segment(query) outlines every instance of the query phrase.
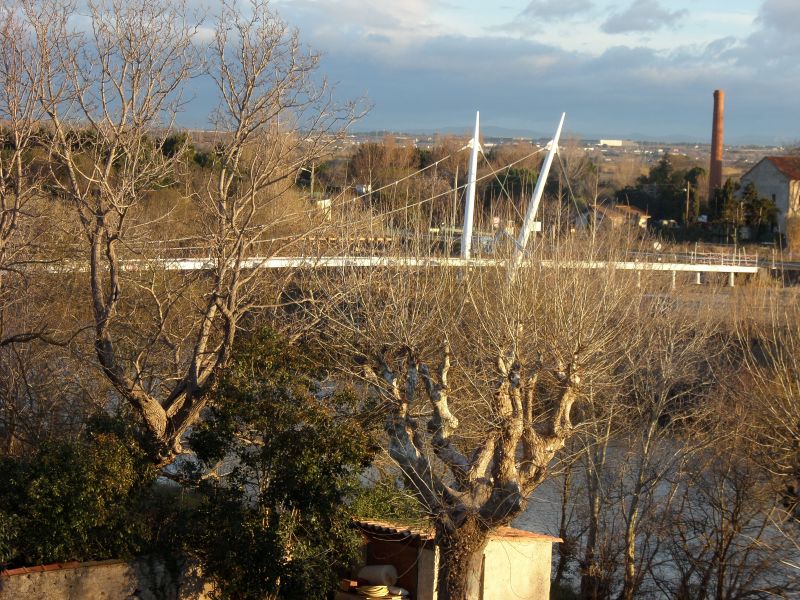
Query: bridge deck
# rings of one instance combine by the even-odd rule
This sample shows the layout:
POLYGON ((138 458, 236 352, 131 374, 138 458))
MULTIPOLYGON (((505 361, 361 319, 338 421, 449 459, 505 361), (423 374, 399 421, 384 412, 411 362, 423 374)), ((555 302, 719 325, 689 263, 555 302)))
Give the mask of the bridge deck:
MULTIPOLYGON (((474 258, 466 259, 451 257, 356 256, 289 256, 251 257, 243 261, 242 268, 249 269, 261 268, 274 269, 313 268, 370 267, 396 267, 409 268, 432 267, 471 268, 500 267, 505 263, 505 259, 489 258, 474 258)), ((638 261, 612 261, 570 261, 567 265, 575 268, 604 269, 610 266, 614 268, 627 270, 705 273, 717 273, 756 274, 759 268, 757 264, 720 264, 638 261)), ((128 259, 123 262, 123 269, 133 271, 150 269, 157 266, 166 270, 181 271, 203 270, 213 268, 215 260, 208 258, 161 258, 159 259, 128 259)), ((554 265, 552 260, 544 260, 540 263, 548 267, 554 265)))

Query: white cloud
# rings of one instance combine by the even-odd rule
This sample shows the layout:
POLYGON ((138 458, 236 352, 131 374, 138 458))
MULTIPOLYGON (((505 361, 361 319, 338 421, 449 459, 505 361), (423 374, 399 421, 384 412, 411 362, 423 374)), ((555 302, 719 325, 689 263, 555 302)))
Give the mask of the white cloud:
POLYGON ((448 28, 436 19, 437 8, 443 4, 438 0, 405 0, 401 2, 384 0, 380 2, 366 3, 361 0, 338 0, 334 2, 326 0, 285 0, 276 4, 281 14, 296 16, 295 24, 309 23, 315 28, 326 27, 360 35, 381 35, 398 42, 409 36, 413 38, 424 37, 446 32, 448 28))
POLYGON ((211 27, 207 26, 198 26, 194 36, 194 40, 198 43, 203 44, 207 44, 214 40, 216 34, 215 30, 211 27))
POLYGON ((800 35, 800 6, 796 0, 765 0, 762 6, 757 20, 767 28, 794 36, 800 35))
POLYGON ((788 80, 800 78, 800 63, 797 59, 800 48, 800 8, 795 0, 765 0, 762 5, 756 22, 760 27, 746 38, 740 48, 736 49, 735 54, 738 64, 756 69, 762 77, 771 72, 788 80))
POLYGON ((324 54, 322 68, 346 98, 367 92, 375 107, 363 126, 369 128, 445 127, 469 121, 479 107, 489 123, 506 126, 539 127, 532 119, 551 117, 566 108, 574 130, 589 133, 695 134, 702 140, 706 134, 711 90, 725 87, 731 101, 730 135, 735 139, 737 126, 743 134, 770 133, 765 127, 782 132, 786 127, 771 124, 792 119, 794 99, 800 95, 800 66, 788 48, 797 46, 800 36, 775 34, 782 18, 788 22, 796 13, 790 10, 797 0, 766 0, 758 14, 752 0, 734 0, 721 12, 713 0, 676 0, 668 5, 658 0, 629 0, 609 16, 609 0, 522 0, 490 15, 474 0, 465 0, 454 7, 443 0, 384 0, 369 6, 361 0, 286 0, 275 5, 283 17, 300 28, 302 38, 324 54), (772 103, 769 126, 760 109, 768 96, 772 103), (503 25, 517 14, 516 27, 503 25), (533 28, 537 20, 548 26, 533 28))
POLYGON ((594 3, 590 0, 531 0, 527 7, 523 11, 521 16, 541 19, 546 20, 560 20, 577 15, 584 14, 593 9, 594 3))
POLYGON ((658 0, 636 0, 624 11, 612 14, 602 25, 602 31, 612 34, 639 31, 656 31, 666 26, 675 26, 680 19, 688 15, 688 11, 684 9, 675 11, 670 11, 659 4, 658 0))

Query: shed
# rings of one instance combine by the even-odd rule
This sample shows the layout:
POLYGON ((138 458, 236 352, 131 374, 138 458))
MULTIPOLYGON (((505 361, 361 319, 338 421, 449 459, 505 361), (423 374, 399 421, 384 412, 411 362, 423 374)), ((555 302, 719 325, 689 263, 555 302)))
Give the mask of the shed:
POLYGON ((614 228, 622 226, 629 226, 645 229, 651 216, 639 208, 619 203, 610 205, 599 205, 583 213, 579 213, 576 223, 578 227, 585 228, 591 223, 595 223, 597 226, 614 228))
MULTIPOLYGON (((501 527, 490 536, 484 552, 481 576, 481 597, 475 600, 506 600, 512 598, 522 600, 538 600, 549 597, 551 576, 552 545, 563 540, 558 538, 508 527, 501 527)), ((410 591, 412 600, 436 600, 436 575, 438 568, 438 550, 434 543, 434 532, 432 528, 409 526, 370 520, 359 520, 354 523, 366 539, 366 564, 393 564, 399 573, 397 585, 410 591)))

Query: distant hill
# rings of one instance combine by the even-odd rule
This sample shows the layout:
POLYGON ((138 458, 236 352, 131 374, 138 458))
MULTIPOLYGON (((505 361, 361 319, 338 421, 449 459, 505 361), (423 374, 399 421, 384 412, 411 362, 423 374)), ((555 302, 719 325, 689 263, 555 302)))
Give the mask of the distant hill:
MULTIPOLYGON (((694 144, 710 145, 710 130, 708 136, 684 133, 664 134, 659 135, 636 132, 613 133, 605 132, 575 132, 567 130, 570 136, 577 136, 584 140, 619 139, 650 143, 673 144, 679 145, 694 144)), ((471 126, 445 126, 434 128, 411 128, 401 131, 353 130, 361 134, 372 134, 379 136, 387 134, 418 136, 423 135, 428 136, 438 134, 447 135, 470 136, 472 131, 471 126)), ((495 138, 523 138, 539 140, 548 139, 552 136, 553 132, 540 131, 506 127, 487 124, 481 126, 481 132, 483 136, 495 138)), ((796 143, 796 140, 784 140, 771 136, 747 135, 733 136, 726 137, 726 146, 765 146, 772 147, 796 143)))

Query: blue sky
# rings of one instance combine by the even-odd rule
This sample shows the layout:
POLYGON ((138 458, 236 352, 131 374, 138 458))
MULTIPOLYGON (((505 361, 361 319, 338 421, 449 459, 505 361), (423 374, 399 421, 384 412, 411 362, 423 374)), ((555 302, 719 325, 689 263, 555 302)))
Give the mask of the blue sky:
POLYGON ((366 95, 374 107, 358 127, 364 129, 426 130, 468 126, 479 108, 483 123, 505 128, 548 133, 553 129, 562 110, 567 112, 567 130, 585 136, 705 139, 709 138, 713 89, 722 88, 726 93, 726 140, 731 142, 790 143, 800 140, 800 0, 498 0, 496 4, 483 0, 276 0, 272 3, 283 19, 299 29, 304 42, 324 54, 321 70, 334 83, 341 99, 366 95))

